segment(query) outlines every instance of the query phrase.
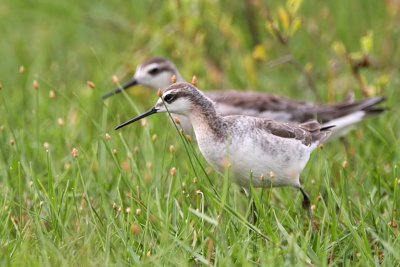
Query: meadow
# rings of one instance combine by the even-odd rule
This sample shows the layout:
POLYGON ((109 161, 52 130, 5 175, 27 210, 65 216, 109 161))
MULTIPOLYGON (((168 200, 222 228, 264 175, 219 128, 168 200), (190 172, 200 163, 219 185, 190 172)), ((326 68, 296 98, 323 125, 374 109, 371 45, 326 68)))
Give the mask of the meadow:
POLYGON ((400 2, 395 0, 311 1, 210 1, 125 1, 121 0, 101 1, 2 0, 0 6, 0 266, 120 266, 129 265, 184 266, 203 265, 232 266, 400 266, 400 171, 399 73, 400 57, 400 2), (304 100, 331 103, 342 101, 352 94, 358 99, 376 95, 386 96, 387 111, 360 124, 346 136, 347 147, 338 139, 315 151, 302 175, 302 181, 312 200, 313 222, 301 207, 302 195, 292 188, 252 190, 250 202, 230 179, 229 174, 221 176, 210 168, 200 154, 195 142, 182 138, 163 113, 115 132, 117 125, 150 108, 157 100, 156 92, 140 86, 102 102, 101 96, 132 76, 138 63, 153 56, 164 56, 174 61, 186 80, 196 74, 200 89, 225 88, 252 89, 304 100), (258 221, 249 220, 252 202, 256 204, 258 221))

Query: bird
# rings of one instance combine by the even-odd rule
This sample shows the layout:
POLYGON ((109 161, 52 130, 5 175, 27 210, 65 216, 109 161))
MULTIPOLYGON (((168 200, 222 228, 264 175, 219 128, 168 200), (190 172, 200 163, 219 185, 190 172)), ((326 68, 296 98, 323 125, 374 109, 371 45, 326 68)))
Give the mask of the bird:
POLYGON ((303 196, 303 208, 310 208, 310 199, 300 182, 300 174, 309 160, 311 152, 316 149, 319 144, 329 137, 332 126, 323 127, 315 120, 299 124, 280 122, 264 118, 241 115, 222 116, 216 111, 214 102, 207 96, 190 83, 181 82, 172 84, 163 91, 155 106, 148 111, 116 127, 115 131, 155 113, 168 112, 186 116, 192 125, 199 149, 208 163, 220 173, 224 173, 227 167, 231 170, 236 183, 243 188, 248 190, 252 185, 254 188, 291 186, 300 190, 303 196))
MULTIPOLYGON (((282 96, 253 91, 217 90, 217 91, 206 92, 207 96, 216 103, 216 109, 218 113, 224 116, 229 115, 246 115, 266 118, 284 122, 289 122, 302 123, 314 119, 321 123, 324 126, 335 125, 330 136, 329 141, 345 135, 353 128, 353 126, 368 117, 379 114, 385 110, 377 105, 385 101, 385 97, 375 97, 369 98, 359 101, 347 101, 336 104, 320 104, 290 99, 282 96)), ((171 77, 176 76, 176 82, 183 82, 185 81, 173 62, 163 57, 155 57, 146 61, 137 67, 136 71, 132 79, 128 81, 121 86, 106 94, 101 98, 106 99, 136 85, 143 85, 155 89, 165 88, 171 84, 171 77)), ((181 126, 186 133, 192 133, 192 128, 188 119, 183 116, 174 114, 181 123, 181 126)))

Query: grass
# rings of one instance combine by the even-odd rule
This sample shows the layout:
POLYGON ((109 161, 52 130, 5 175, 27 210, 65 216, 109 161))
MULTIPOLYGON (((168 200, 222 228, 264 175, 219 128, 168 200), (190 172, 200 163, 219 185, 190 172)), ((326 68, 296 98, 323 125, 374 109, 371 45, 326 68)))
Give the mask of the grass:
MULTIPOLYGON (((395 266, 400 264, 399 224, 399 146, 400 126, 398 118, 399 85, 398 70, 400 58, 398 21, 400 17, 400 7, 393 1, 354 1, 345 4, 338 1, 305 1, 297 13, 302 19, 302 27, 290 39, 288 48, 279 43, 265 27, 267 9, 262 3, 213 1, 70 1, 66 2, 8 0, 0 2, 0 74, 0 151, 0 264, 5 266, 34 265, 46 266, 151 265, 296 265, 300 266, 369 265, 395 266), (118 132, 112 130, 118 124, 147 109, 156 101, 155 93, 141 87, 102 103, 100 96, 114 87, 111 77, 115 74, 125 81, 143 59, 156 55, 164 55, 174 60, 185 77, 198 76, 201 88, 252 88, 312 101, 316 99, 299 70, 289 64, 269 64, 289 54, 309 70, 323 101, 332 102, 344 99, 349 91, 354 91, 357 98, 362 98, 361 89, 344 56, 335 52, 334 44, 340 42, 350 52, 361 51, 360 41, 369 31, 373 31, 373 46, 369 52, 375 67, 360 70, 371 93, 386 96, 389 111, 360 125, 347 136, 351 147, 347 153, 339 141, 332 142, 314 153, 302 176, 305 187, 313 199, 315 228, 311 227, 307 215, 301 208, 301 194, 290 188, 255 191, 251 195, 259 211, 257 223, 249 223, 250 203, 230 181, 228 174, 222 177, 210 169, 193 143, 185 143, 163 115, 153 116, 144 124, 138 123, 118 132), (94 90, 87 87, 87 81, 94 82, 94 90), (77 158, 70 153, 77 148, 77 158)), ((278 20, 280 2, 270 6, 274 20, 278 20)))

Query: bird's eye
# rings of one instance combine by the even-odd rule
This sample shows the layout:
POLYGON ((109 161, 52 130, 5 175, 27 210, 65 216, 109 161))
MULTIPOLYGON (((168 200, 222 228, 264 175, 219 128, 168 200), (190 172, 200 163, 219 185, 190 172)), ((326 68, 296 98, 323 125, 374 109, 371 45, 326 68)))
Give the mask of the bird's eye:
POLYGON ((175 99, 175 95, 173 94, 169 94, 165 96, 164 99, 165 102, 170 103, 175 99))
POLYGON ((156 67, 151 69, 148 71, 149 74, 154 75, 160 72, 160 69, 156 67))

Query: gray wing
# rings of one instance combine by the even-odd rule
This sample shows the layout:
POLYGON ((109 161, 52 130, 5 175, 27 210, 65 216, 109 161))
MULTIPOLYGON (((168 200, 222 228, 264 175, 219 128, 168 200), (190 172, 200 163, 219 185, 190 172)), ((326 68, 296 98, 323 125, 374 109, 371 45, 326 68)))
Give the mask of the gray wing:
POLYGON ((256 128, 269 132, 269 133, 279 137, 292 139, 299 140, 303 145, 309 146, 313 143, 319 143, 328 138, 330 134, 329 127, 321 128, 321 125, 316 121, 312 121, 301 124, 294 124, 277 122, 272 120, 267 120, 260 118, 255 120, 256 128))
POLYGON ((375 114, 384 110, 375 106, 385 100, 385 99, 381 97, 370 98, 357 102, 345 102, 333 105, 328 105, 316 104, 308 102, 293 100, 280 96, 258 92, 221 91, 215 91, 213 92, 208 92, 206 95, 216 102, 231 106, 249 110, 254 110, 260 113, 268 111, 286 113, 290 119, 288 120, 290 121, 303 123, 312 120, 317 120, 322 123, 324 123, 349 114, 359 110, 363 110, 367 112, 367 114, 375 114))

